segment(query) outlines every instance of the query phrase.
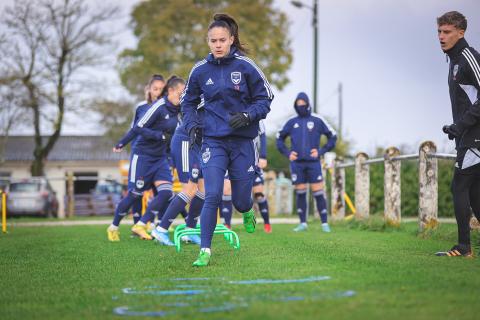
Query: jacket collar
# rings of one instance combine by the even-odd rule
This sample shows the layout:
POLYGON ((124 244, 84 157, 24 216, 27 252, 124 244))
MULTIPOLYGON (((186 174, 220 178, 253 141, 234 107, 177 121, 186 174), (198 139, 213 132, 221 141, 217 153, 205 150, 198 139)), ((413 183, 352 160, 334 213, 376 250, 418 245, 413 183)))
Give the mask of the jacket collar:
POLYGON ((469 46, 465 38, 462 38, 457 41, 457 42, 452 48, 444 52, 449 56, 450 60, 451 59, 458 57, 460 55, 464 48, 469 47, 469 46))
POLYGON ((214 57, 212 53, 209 53, 206 59, 209 63, 216 64, 227 64, 234 60, 236 55, 237 56, 241 54, 235 46, 231 46, 230 52, 225 57, 219 58, 218 59, 214 57))

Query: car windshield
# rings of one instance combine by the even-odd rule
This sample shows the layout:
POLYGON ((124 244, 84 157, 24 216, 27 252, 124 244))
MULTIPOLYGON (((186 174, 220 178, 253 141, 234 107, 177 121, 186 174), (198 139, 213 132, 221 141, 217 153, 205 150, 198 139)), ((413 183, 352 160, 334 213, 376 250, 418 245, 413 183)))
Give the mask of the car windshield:
POLYGON ((35 192, 40 191, 40 184, 36 183, 32 183, 24 182, 26 183, 21 182, 23 183, 14 183, 10 184, 10 192, 35 192))

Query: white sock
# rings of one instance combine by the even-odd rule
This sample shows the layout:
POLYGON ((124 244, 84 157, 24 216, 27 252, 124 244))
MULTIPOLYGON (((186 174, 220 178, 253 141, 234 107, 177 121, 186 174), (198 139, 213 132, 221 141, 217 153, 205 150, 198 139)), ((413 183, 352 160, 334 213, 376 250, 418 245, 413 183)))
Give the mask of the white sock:
POLYGON ((209 248, 201 248, 201 252, 207 252, 210 256, 211 254, 211 249, 209 248))
POLYGON ((164 233, 168 233, 168 230, 163 228, 164 227, 158 226, 156 227, 157 231, 164 233))
POLYGON ((328 225, 328 223, 322 223, 322 226, 328 225))
POLYGON ((110 231, 111 230, 118 230, 119 227, 112 224, 109 226, 110 231))

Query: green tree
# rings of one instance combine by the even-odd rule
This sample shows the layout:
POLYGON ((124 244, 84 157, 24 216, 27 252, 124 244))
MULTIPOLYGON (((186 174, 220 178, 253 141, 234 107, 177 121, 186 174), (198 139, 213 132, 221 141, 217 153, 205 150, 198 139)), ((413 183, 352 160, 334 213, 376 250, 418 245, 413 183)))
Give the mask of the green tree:
POLYGON ((262 69, 272 84, 281 89, 289 82, 286 73, 292 61, 290 41, 287 37, 288 31, 288 23, 286 15, 274 8, 272 0, 248 0, 236 1, 214 0, 151 0, 140 3, 132 12, 134 32, 139 41, 136 48, 124 50, 120 56, 120 71, 122 83, 133 94, 139 96, 143 95, 143 88, 147 79, 154 73, 161 73, 167 76, 171 74, 187 77, 194 63, 208 55, 208 47, 206 41, 206 29, 215 12, 224 12, 233 16, 239 24, 240 39, 250 51, 249 56, 253 58, 262 69))

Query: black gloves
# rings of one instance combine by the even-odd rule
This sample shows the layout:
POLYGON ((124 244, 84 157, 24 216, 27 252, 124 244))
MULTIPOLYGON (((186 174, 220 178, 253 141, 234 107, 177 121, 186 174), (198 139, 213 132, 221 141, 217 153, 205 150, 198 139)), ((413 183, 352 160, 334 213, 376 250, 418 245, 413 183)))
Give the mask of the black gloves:
POLYGON ((115 149, 121 149, 125 146, 121 143, 118 143, 115 145, 115 149))
POLYGON ((450 125, 446 125, 442 127, 443 132, 447 134, 449 140, 453 140, 460 137, 462 132, 459 129, 456 124, 452 124, 450 125))
POLYGON ((250 120, 248 114, 246 113, 238 112, 236 113, 231 113, 231 117, 229 121, 229 124, 232 128, 237 129, 248 125, 250 120))
POLYGON ((194 127, 190 129, 189 136, 189 146, 191 149, 195 145, 201 146, 202 142, 202 138, 203 134, 202 129, 199 127, 194 127))

